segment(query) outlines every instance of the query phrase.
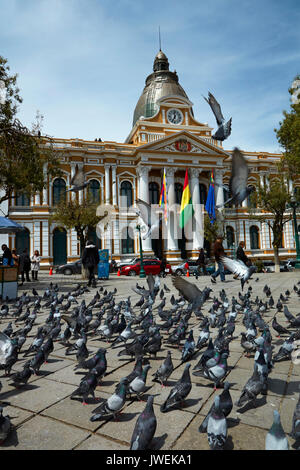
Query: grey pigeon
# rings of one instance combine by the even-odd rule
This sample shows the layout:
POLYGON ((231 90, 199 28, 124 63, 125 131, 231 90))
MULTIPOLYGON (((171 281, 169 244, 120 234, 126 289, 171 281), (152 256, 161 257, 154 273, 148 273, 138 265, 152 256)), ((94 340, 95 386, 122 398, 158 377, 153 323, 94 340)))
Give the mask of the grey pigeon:
POLYGON ((131 439, 130 450, 147 450, 155 434, 157 423, 156 417, 154 413, 153 404, 154 397, 151 394, 148 398, 147 403, 145 408, 138 418, 131 439))
POLYGON ((298 401, 297 403, 293 414, 292 425, 292 437, 296 440, 300 439, 300 393, 299 396, 298 401))
POLYGON ((241 286, 243 291, 243 289, 244 285, 255 271, 257 270, 257 267, 252 265, 248 267, 240 260, 234 260, 228 257, 222 256, 221 260, 226 267, 236 276, 241 280, 241 286))
POLYGON ((9 416, 3 416, 3 409, 0 405, 0 444, 4 443, 7 438, 11 432, 12 426, 9 416))
POLYGON ((265 443, 265 450, 289 450, 289 445, 288 440, 281 424, 280 415, 278 411, 274 409, 274 418, 273 423, 269 431, 266 436, 265 443))
POLYGON ((88 186, 88 182, 85 181, 85 175, 82 167, 80 169, 76 163, 75 172, 75 173, 71 180, 71 188, 65 191, 67 192, 71 191, 73 192, 77 192, 87 187, 88 186))
MULTIPOLYGON (((220 395, 219 394, 220 404, 220 408, 226 418, 229 415, 232 410, 233 406, 233 402, 230 393, 229 388, 230 390, 230 385, 228 381, 224 382, 224 389, 220 395)), ((207 426, 209 418, 214 408, 214 404, 213 404, 210 409, 206 417, 203 421, 199 427, 199 432, 202 433, 207 431, 207 426)))
POLYGON ((98 373, 96 369, 92 369, 81 381, 79 387, 75 389, 70 398, 73 399, 77 396, 81 396, 83 405, 86 405, 88 396, 91 395, 95 400, 95 395, 94 393, 95 389, 98 384, 98 373))
POLYGON ((183 402, 190 392, 192 387, 189 370, 191 364, 187 364, 184 369, 182 376, 171 390, 165 402, 161 405, 160 409, 163 413, 171 410, 175 407, 179 405, 183 402))
POLYGON ((146 386, 146 382, 148 371, 151 366, 150 365, 146 365, 143 369, 141 374, 136 377, 130 382, 128 387, 128 391, 130 395, 135 394, 139 399, 141 394, 145 391, 146 386))
POLYGON ((210 414, 208 419, 207 428, 207 433, 208 441, 209 445, 212 450, 223 450, 227 437, 227 422, 223 412, 220 406, 220 397, 216 396, 214 400, 214 404, 213 409, 210 414))
POLYGON ((158 380, 164 387, 164 384, 172 373, 174 369, 170 351, 167 351, 167 356, 165 360, 158 369, 153 375, 154 376, 153 381, 157 381, 158 380))
POLYGON ((12 375, 11 378, 13 381, 13 385, 16 387, 18 387, 22 385, 26 385, 28 381, 32 374, 32 372, 30 366, 30 362, 32 361, 28 360, 24 365, 24 366, 23 370, 12 375))
POLYGON ((97 421, 103 417, 109 417, 113 415, 115 419, 115 417, 122 409, 124 407, 128 385, 128 381, 125 377, 125 379, 121 379, 120 383, 117 386, 114 394, 112 395, 94 410, 93 415, 90 419, 91 422, 97 421))
POLYGON ((220 105, 215 98, 209 91, 208 94, 208 100, 205 96, 204 98, 210 106, 215 116, 218 127, 217 131, 215 133, 212 137, 217 140, 222 141, 223 141, 229 137, 231 133, 231 128, 232 118, 231 118, 226 122, 223 116, 220 105))
POLYGON ((291 355, 293 351, 294 347, 294 338, 292 334, 289 338, 287 338, 281 346, 279 350, 273 357, 274 362, 278 362, 287 359, 291 359, 291 355))
POLYGON ((260 375, 256 366, 255 365, 254 370, 254 371, 252 375, 248 380, 243 389, 240 397, 236 404, 237 406, 241 407, 247 404, 248 403, 255 403, 255 400, 258 395, 263 391, 264 385, 264 378, 260 375))

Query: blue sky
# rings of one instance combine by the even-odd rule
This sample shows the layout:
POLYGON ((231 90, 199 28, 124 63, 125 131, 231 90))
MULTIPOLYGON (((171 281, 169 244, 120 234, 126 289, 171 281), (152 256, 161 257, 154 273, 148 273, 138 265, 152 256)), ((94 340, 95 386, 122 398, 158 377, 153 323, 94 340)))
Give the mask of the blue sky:
POLYGON ((181 84, 192 102, 195 118, 214 127, 216 123, 209 106, 202 97, 211 91, 220 103, 225 118, 232 117, 232 135, 224 144, 225 150, 237 146, 248 151, 280 151, 274 130, 279 124, 284 109, 289 110, 290 100, 288 90, 295 76, 300 73, 300 0, 210 0, 210 2, 198 0, 65 0, 0 0, 0 54, 8 59, 12 73, 18 73, 18 82, 23 100, 18 117, 30 128, 38 109, 44 116, 44 132, 49 135, 62 138, 102 139, 123 142, 131 130, 134 109, 145 83, 146 76, 152 72, 153 61, 158 49, 158 25, 161 29, 162 48, 169 60, 171 70, 176 69, 181 84))

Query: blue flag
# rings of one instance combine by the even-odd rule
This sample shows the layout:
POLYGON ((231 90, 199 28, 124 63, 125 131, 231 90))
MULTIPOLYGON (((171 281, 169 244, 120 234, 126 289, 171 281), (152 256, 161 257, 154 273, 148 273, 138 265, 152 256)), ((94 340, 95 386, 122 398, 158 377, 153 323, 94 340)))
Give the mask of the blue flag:
POLYGON ((205 209, 209 215, 210 221, 212 224, 214 223, 216 219, 215 208, 215 200, 214 181, 213 172, 212 170, 211 177, 211 182, 209 188, 209 190, 205 206, 205 209))

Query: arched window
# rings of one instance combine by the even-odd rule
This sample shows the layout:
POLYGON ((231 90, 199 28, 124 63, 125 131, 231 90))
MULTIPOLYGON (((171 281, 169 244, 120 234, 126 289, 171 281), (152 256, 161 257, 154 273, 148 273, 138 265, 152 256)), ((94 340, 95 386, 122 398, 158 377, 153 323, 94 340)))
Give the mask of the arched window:
POLYGON ((253 192, 250 193, 247 198, 247 206, 250 208, 256 208, 257 206, 257 195, 255 186, 252 185, 249 187, 253 188, 253 192))
POLYGON ((30 253, 30 233, 28 229, 26 227, 25 229, 21 231, 16 233, 15 245, 18 256, 19 255, 20 255, 26 247, 27 250, 29 255, 30 253))
POLYGON ((30 199, 27 195, 20 193, 18 193, 16 198, 15 201, 15 205, 18 206, 29 206, 30 204, 30 199))
POLYGON ((257 226, 251 226, 250 229, 250 248, 253 249, 259 249, 259 230, 257 226))
POLYGON ((89 181, 88 190, 88 195, 89 199, 93 204, 100 203, 100 185, 99 181, 93 179, 89 181))
POLYGON ((122 254, 130 254, 134 253, 134 241, 132 232, 130 231, 128 227, 126 227, 126 228, 122 230, 122 254))
POLYGON ((181 204, 182 195, 183 189, 183 185, 180 183, 175 183, 175 200, 176 204, 181 204))
POLYGON ((149 200, 150 204, 158 204, 159 202, 160 193, 159 192, 159 186, 158 184, 154 182, 150 182, 149 185, 149 200))
POLYGON ((206 186, 203 183, 199 183, 200 200, 201 205, 206 203, 207 195, 207 190, 206 186))
POLYGON ((61 178, 56 178, 53 183, 53 205, 57 205, 58 204, 66 198, 66 185, 65 181, 61 178))
POLYGON ((235 240, 234 231, 233 227, 229 226, 227 226, 226 229, 226 235, 227 243, 227 247, 230 248, 234 245, 235 240))
POLYGON ((132 194, 132 184, 128 181, 123 181, 121 184, 121 203, 122 201, 124 206, 124 202, 122 200, 126 199, 125 200, 125 206, 128 207, 132 206, 133 199, 132 194))

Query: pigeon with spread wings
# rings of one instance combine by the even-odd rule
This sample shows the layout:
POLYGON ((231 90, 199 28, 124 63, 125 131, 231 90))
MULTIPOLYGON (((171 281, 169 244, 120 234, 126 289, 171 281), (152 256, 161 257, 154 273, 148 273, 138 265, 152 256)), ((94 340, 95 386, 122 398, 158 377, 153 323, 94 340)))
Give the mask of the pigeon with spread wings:
POLYGON ((85 175, 83 169, 83 168, 78 169, 80 168, 76 164, 75 173, 71 180, 71 188, 65 191, 67 192, 71 191, 73 192, 77 192, 87 187, 89 183, 85 181, 85 175))
POLYGON ((232 155, 231 174, 229 186, 231 197, 222 204, 215 206, 218 208, 226 205, 227 203, 232 202, 236 204, 240 204, 255 190, 254 186, 247 186, 247 183, 249 174, 249 170, 247 162, 245 158, 239 150, 238 148, 234 148, 232 155))
POLYGON ((204 98, 210 106, 215 116, 217 122, 218 128, 216 132, 212 137, 217 140, 222 141, 223 141, 229 137, 231 133, 231 128, 232 118, 230 118, 226 123, 223 116, 220 105, 212 94, 209 91, 208 96, 208 100, 205 96, 204 98))
POLYGON ((248 280, 251 276, 257 270, 256 266, 251 266, 247 267, 242 261, 238 260, 234 260, 230 258, 226 257, 221 257, 221 260, 225 267, 235 275, 241 280, 241 286, 243 291, 244 284, 248 281, 248 280))
POLYGON ((147 233, 142 236, 143 240, 144 240, 150 237, 150 235, 154 236, 158 236, 159 226, 160 223, 159 216, 155 211, 156 210, 151 210, 151 205, 144 201, 140 199, 137 199, 136 202, 138 209, 134 209, 139 217, 143 220, 144 224, 146 224, 148 228, 147 233))

